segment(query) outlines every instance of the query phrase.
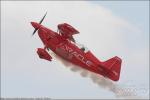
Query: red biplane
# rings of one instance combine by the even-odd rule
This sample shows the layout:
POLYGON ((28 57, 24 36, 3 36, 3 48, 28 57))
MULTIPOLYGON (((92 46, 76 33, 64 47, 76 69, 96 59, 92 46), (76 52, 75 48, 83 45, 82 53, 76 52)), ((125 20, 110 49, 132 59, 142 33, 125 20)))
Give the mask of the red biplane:
POLYGON ((32 25, 35 29, 33 33, 33 36, 38 29, 38 34, 44 45, 44 48, 38 48, 37 50, 37 54, 38 54, 40 58, 50 61, 52 60, 52 58, 47 51, 52 50, 54 53, 68 61, 72 63, 88 70, 94 72, 110 79, 114 81, 118 81, 120 76, 121 64, 122 60, 118 57, 116 56, 104 62, 102 62, 95 57, 91 52, 92 51, 87 50, 84 46, 78 45, 73 37, 74 34, 78 34, 80 32, 78 31, 70 25, 66 23, 60 24, 58 26, 58 31, 56 32, 52 31, 52 30, 47 28, 42 25, 41 24, 45 17, 47 13, 46 13, 39 23, 33 22, 31 22, 32 25))

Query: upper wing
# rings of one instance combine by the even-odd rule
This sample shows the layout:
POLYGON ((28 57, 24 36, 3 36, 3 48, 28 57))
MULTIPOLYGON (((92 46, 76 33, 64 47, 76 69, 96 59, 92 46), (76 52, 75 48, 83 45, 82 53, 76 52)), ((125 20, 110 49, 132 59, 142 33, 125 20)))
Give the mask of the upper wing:
POLYGON ((77 34, 80 32, 78 31, 70 25, 66 23, 62 23, 64 24, 59 24, 58 27, 59 33, 64 37, 74 42, 75 42, 75 40, 72 35, 77 34))

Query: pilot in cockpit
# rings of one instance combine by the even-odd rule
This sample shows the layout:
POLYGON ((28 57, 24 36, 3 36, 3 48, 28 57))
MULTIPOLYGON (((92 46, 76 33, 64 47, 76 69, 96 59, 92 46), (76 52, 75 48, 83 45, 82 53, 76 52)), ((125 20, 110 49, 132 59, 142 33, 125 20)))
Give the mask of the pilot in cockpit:
POLYGON ((79 49, 83 50, 81 51, 85 51, 85 47, 83 47, 79 49))

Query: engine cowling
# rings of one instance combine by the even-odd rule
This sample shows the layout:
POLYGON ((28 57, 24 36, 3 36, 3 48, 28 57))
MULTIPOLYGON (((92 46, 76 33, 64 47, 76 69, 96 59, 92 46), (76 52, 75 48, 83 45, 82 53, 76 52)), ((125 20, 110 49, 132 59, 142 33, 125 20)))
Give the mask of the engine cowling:
POLYGON ((41 48, 38 48, 37 51, 38 56, 39 54, 39 58, 44 59, 50 61, 51 61, 52 58, 45 49, 41 48))

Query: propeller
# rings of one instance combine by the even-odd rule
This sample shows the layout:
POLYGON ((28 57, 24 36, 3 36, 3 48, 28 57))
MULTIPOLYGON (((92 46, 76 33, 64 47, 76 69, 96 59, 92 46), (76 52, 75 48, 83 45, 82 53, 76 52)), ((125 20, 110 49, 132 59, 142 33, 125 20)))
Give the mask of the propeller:
MULTIPOLYGON (((41 24, 45 18, 46 14, 47 16, 47 11, 41 20, 40 20, 39 24, 41 24)), ((35 28, 34 33, 33 31, 32 36, 35 34, 38 29, 39 28, 35 28)))

